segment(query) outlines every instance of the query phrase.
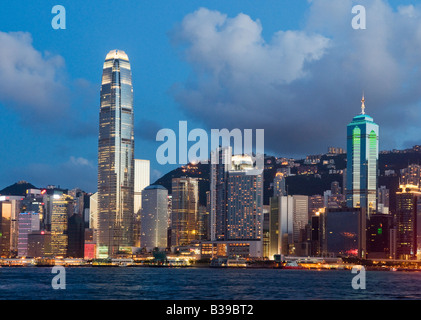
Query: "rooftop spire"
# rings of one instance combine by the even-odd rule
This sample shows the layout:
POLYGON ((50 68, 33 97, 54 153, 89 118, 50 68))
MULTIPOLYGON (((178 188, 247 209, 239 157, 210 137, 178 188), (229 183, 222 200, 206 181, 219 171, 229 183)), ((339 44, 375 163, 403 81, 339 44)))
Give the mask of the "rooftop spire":
POLYGON ((362 104, 361 106, 362 112, 360 113, 364 115, 365 113, 365 102, 364 91, 363 93, 361 102, 362 104))

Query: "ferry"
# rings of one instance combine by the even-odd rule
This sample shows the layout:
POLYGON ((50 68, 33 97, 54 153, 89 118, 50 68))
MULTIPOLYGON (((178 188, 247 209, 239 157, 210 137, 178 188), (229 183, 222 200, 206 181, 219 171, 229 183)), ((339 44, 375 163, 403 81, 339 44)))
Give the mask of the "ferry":
POLYGON ((285 269, 294 269, 292 270, 299 269, 304 269, 303 267, 299 265, 296 261, 288 261, 280 268, 285 269))

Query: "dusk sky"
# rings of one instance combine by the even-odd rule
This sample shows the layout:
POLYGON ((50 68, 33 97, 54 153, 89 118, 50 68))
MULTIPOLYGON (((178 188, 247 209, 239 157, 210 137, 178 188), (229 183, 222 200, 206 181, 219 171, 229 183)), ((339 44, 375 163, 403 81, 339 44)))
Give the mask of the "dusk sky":
POLYGON ((79 187, 88 192, 96 192, 99 99, 103 63, 106 55, 112 49, 123 49, 129 56, 133 75, 135 128, 135 158, 151 160, 151 183, 177 166, 159 166, 154 155, 161 142, 155 142, 156 132, 163 127, 178 131, 178 121, 188 120, 188 129, 265 129, 265 152, 277 156, 296 157, 325 153, 329 146, 346 147, 346 126, 360 110, 362 91, 366 99, 366 111, 380 127, 380 150, 406 148, 421 143, 421 6, 417 1, 379 0, 278 0, 146 1, 88 0, 38 1, 16 0, 2 3, 0 14, 0 168, 0 189, 23 179, 41 188, 51 184, 67 188, 79 187), (367 14, 367 29, 355 30, 351 27, 353 5, 364 4, 367 14), (66 30, 54 30, 51 25, 53 5, 62 4, 66 10, 66 30))

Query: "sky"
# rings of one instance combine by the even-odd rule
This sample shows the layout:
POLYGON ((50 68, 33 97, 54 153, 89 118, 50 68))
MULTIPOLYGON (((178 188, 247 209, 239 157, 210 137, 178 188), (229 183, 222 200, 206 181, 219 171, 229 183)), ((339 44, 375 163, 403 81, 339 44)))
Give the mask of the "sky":
POLYGON ((114 49, 125 50, 131 62, 134 92, 135 136, 135 158, 151 160, 151 183, 178 165, 160 165, 156 160, 156 150, 163 143, 155 140, 159 129, 168 128, 178 132, 179 121, 187 121, 189 129, 265 129, 265 152, 276 156, 295 157, 325 153, 329 145, 346 148, 346 126, 360 111, 362 92, 366 100, 366 111, 380 127, 380 150, 406 148, 421 143, 421 5, 415 1, 385 0, 222 0, 178 0, 146 1, 142 0, 38 1, 15 0, 3 3, 0 12, 0 189, 23 179, 39 187, 55 185, 68 189, 78 187, 88 192, 96 192, 99 97, 103 62, 107 53, 114 49), (363 4, 366 10, 366 29, 352 29, 352 7, 363 4), (51 22, 55 15, 50 11, 58 4, 66 8, 66 29, 53 30, 51 22))

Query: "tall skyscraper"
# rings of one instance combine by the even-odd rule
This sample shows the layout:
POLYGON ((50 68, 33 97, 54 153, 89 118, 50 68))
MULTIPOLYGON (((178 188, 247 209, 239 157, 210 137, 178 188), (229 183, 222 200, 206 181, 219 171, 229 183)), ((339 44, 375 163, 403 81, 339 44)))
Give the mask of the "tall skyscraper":
POLYGON ((119 253, 129 253, 133 244, 134 188, 134 146, 133 111, 133 92, 130 63, 127 54, 120 50, 112 50, 107 54, 103 67, 102 84, 101 88, 98 154, 98 242, 97 250, 99 258, 114 256, 119 253))
POLYGON ((135 163, 134 198, 134 212, 137 213, 141 209, 142 205, 142 192, 146 187, 150 185, 150 161, 148 160, 135 159, 134 165, 135 163))
POLYGON ((168 211, 168 190, 160 185, 152 185, 147 187, 143 190, 142 201, 141 220, 140 241, 141 247, 146 247, 149 251, 157 247, 162 250, 167 248, 168 211))
POLYGON ((253 161, 251 157, 246 155, 234 155, 232 158, 232 169, 228 171, 227 190, 227 229, 226 240, 263 240, 263 174, 262 169, 253 169, 253 161))
POLYGON ((142 195, 143 191, 146 187, 150 185, 150 161, 148 160, 135 159, 134 174, 135 178, 134 179, 134 222, 133 229, 134 247, 140 247, 141 245, 140 241, 141 235, 141 224, 140 226, 142 203, 142 195))
POLYGON ((1 201, 0 204, 0 257, 10 258, 11 252, 11 237, 12 231, 11 233, 12 210, 12 203, 9 201, 1 201))
POLYGON ((73 198, 65 194, 55 194, 51 196, 52 211, 51 214, 51 251, 53 256, 61 256, 65 257, 67 255, 68 243, 68 219, 73 210, 73 198))
POLYGON ((172 179, 172 206, 171 229, 171 246, 181 246, 190 244, 192 241, 197 240, 199 235, 198 228, 199 191, 198 178, 184 177, 172 179))
POLYGON ((210 199, 211 229, 211 240, 226 240, 227 236, 227 182, 228 172, 231 168, 232 162, 232 147, 221 147, 211 153, 211 166, 210 199))
POLYGON ((377 208, 377 177, 378 165, 379 143, 379 127, 369 115, 365 114, 365 100, 363 95, 362 102, 362 112, 353 118, 352 122, 347 127, 347 188, 347 206, 351 208, 360 207, 365 211, 368 218, 377 208))
POLYGON ((19 229, 18 236, 18 257, 24 257, 28 255, 28 235, 32 232, 40 230, 40 220, 39 213, 27 212, 19 213, 18 220, 19 229))
POLYGON ((417 221, 418 201, 421 196, 421 191, 418 185, 400 185, 400 189, 396 194, 396 211, 397 245, 396 250, 397 258, 402 259, 415 259, 417 256, 417 221))

